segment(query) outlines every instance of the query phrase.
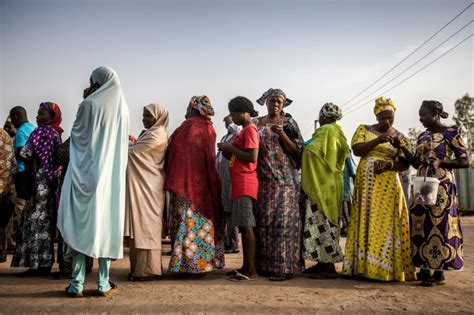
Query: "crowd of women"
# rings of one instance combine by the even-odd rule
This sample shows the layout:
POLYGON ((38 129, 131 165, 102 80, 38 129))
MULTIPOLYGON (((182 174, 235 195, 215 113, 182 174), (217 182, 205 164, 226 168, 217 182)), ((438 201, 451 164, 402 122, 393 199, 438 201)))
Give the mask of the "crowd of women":
POLYGON ((467 149, 457 126, 444 126, 440 120, 448 116, 438 101, 423 101, 419 109, 420 121, 426 129, 419 137, 416 148, 410 148, 407 138, 393 126, 397 106, 384 96, 375 101, 374 111, 376 124, 359 125, 349 145, 338 122, 342 117, 341 109, 333 103, 326 103, 319 110, 319 126, 310 140, 305 143, 296 122, 286 110, 292 102, 281 89, 269 89, 256 102, 266 108, 267 114, 259 116, 250 99, 240 96, 231 99, 224 111, 230 114, 224 119, 228 132, 217 145, 212 121, 215 111, 208 96, 193 96, 187 107, 184 123, 168 136, 168 112, 164 106, 153 103, 143 107, 143 130, 137 138, 129 137, 128 109, 117 74, 106 66, 93 71, 68 139, 62 143, 61 112, 58 104, 51 102, 40 103, 36 117, 37 127, 30 123, 23 107, 13 107, 1 135, 0 191, 1 195, 0 238, 0 261, 5 261, 8 249, 13 251, 12 267, 29 267, 23 276, 48 276, 52 278, 73 278, 66 291, 70 297, 82 297, 86 273, 91 271, 93 258, 99 259, 98 294, 106 297, 118 289, 109 279, 110 261, 123 257, 123 244, 130 248, 130 281, 145 281, 157 279, 162 275, 162 238, 170 234, 172 249, 168 272, 197 276, 224 267, 224 252, 238 252, 238 231, 242 237, 243 260, 241 268, 227 272, 231 281, 252 281, 261 276, 273 281, 286 281, 302 271, 315 279, 331 279, 337 276, 335 263, 343 262, 341 275, 384 281, 420 280, 421 285, 428 286, 445 283, 444 271, 463 269, 463 242, 453 169, 467 167, 469 162, 467 149), (418 175, 434 177, 440 180, 436 204, 406 203, 399 175, 411 165, 418 170, 418 175), (345 250, 339 244, 341 222, 347 235, 345 250), (351 150, 360 160, 355 172, 352 165, 351 150), (352 200, 348 190, 348 179, 355 178, 352 200), (51 273, 55 260, 59 262, 59 272, 51 273), (55 259, 53 241, 58 238, 57 259, 55 259), (305 260, 318 262, 310 268, 305 268, 305 260))

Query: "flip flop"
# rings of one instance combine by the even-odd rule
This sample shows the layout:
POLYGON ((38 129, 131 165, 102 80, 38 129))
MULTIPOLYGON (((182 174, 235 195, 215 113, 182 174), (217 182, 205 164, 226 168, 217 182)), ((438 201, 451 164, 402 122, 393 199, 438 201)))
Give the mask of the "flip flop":
POLYGON ((258 279, 254 278, 251 278, 245 275, 238 272, 236 272, 238 273, 229 279, 229 280, 234 282, 247 281, 255 281, 258 279))
POLYGON ((239 274, 241 274, 242 270, 236 269, 234 270, 232 270, 226 273, 227 276, 235 276, 239 274))

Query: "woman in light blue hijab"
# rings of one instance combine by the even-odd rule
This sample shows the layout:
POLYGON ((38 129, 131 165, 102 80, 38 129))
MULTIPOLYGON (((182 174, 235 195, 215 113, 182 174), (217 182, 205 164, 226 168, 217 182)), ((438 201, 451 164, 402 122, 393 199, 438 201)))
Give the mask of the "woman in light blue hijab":
POLYGON ((123 243, 125 196, 125 175, 128 152, 129 113, 117 74, 113 69, 106 67, 99 67, 92 72, 90 79, 90 87, 84 91, 85 100, 80 104, 72 129, 70 140, 70 160, 61 193, 57 225, 73 256, 73 279, 66 292, 70 297, 81 297, 86 273, 86 256, 99 258, 98 294, 104 296, 110 295, 117 289, 116 285, 109 281, 109 269, 111 259, 123 258, 123 243))

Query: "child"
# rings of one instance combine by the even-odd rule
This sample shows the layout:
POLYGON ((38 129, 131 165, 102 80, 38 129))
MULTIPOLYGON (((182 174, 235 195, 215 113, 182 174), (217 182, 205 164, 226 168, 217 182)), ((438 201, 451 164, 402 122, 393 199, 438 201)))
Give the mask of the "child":
POLYGON ((258 112, 255 111, 252 102, 245 97, 239 96, 232 99, 228 105, 229 111, 235 124, 243 126, 243 128, 231 143, 219 143, 218 147, 229 161, 232 189, 231 197, 232 205, 231 225, 238 227, 242 235, 243 259, 243 267, 230 273, 232 281, 245 281, 254 280, 257 276, 255 265, 255 250, 256 244, 254 230, 255 225, 254 208, 258 190, 258 182, 256 170, 259 144, 259 136, 256 126, 251 122, 251 118, 258 116, 258 112))

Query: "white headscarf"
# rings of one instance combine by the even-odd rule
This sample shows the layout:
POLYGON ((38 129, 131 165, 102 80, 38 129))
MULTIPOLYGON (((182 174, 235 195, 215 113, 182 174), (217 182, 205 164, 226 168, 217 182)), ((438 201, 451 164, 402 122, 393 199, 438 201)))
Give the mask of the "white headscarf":
POLYGON ((58 213, 58 220, 57 225, 66 243, 74 250, 95 258, 123 258, 123 235, 125 196, 125 175, 128 152, 129 112, 117 74, 113 69, 106 67, 99 67, 92 72, 91 79, 93 83, 97 83, 101 86, 80 104, 71 132, 70 153, 70 160, 63 184, 58 213))

